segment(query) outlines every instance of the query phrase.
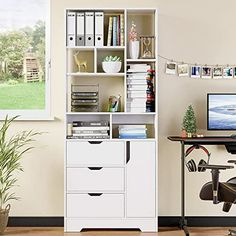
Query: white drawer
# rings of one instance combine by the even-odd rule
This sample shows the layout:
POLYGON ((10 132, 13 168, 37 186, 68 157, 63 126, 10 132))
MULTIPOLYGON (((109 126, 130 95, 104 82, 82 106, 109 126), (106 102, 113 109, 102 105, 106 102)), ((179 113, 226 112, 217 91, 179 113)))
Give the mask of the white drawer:
POLYGON ((99 196, 92 196, 88 194, 67 194, 67 217, 120 217, 124 217, 124 195, 122 194, 102 194, 99 196))
POLYGON ((96 168, 67 168, 67 190, 70 191, 123 191, 124 189, 124 169, 122 168, 98 168, 94 167, 96 168))
POLYGON ((93 142, 81 141, 79 142, 67 142, 67 166, 80 165, 92 166, 115 165, 120 165, 124 164, 125 152, 125 143, 123 142, 105 142, 107 141, 99 142, 93 142))

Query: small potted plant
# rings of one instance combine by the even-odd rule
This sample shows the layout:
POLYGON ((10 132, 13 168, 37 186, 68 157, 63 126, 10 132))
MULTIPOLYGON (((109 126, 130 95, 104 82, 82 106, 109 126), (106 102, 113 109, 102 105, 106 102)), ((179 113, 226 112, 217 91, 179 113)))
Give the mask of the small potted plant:
POLYGON ((121 60, 120 57, 116 56, 110 56, 112 55, 105 57, 102 63, 102 67, 104 71, 104 72, 109 73, 116 73, 120 72, 122 63, 121 64, 121 60))
POLYGON ((129 50, 130 58, 133 59, 137 59, 139 58, 140 42, 139 43, 136 29, 136 26, 134 22, 132 21, 131 27, 129 33, 129 50))
POLYGON ((186 111, 185 115, 183 119, 182 130, 185 130, 187 134, 187 137, 191 137, 195 135, 197 131, 196 121, 196 117, 192 106, 190 105, 189 105, 186 111))
POLYGON ((39 134, 39 133, 31 131, 23 131, 14 135, 9 138, 8 131, 11 124, 18 116, 8 119, 7 115, 0 129, 0 234, 3 234, 6 228, 8 221, 8 216, 10 208, 9 201, 14 200, 18 200, 13 191, 12 188, 16 186, 17 178, 13 175, 17 171, 23 171, 22 167, 20 162, 24 154, 33 148, 29 144, 33 141, 33 137, 39 134))

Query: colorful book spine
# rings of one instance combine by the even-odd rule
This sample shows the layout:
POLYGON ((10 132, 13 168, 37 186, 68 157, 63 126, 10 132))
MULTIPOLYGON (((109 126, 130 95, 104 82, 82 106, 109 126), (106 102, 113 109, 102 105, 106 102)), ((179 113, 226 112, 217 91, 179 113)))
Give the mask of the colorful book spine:
POLYGON ((124 46, 124 14, 120 14, 120 46, 124 46))
POLYGON ((120 46, 120 15, 118 15, 117 18, 117 45, 120 46))
POLYGON ((113 16, 113 36, 112 34, 113 38, 112 36, 113 46, 117 46, 117 16, 113 16))
POLYGON ((107 42, 107 46, 111 46, 112 32, 113 18, 114 17, 110 16, 109 19, 108 33, 107 42))

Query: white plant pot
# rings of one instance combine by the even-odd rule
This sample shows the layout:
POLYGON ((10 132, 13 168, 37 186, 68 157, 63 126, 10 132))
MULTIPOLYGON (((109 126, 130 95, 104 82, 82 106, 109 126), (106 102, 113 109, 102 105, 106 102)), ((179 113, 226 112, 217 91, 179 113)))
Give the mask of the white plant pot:
POLYGON ((102 67, 105 73, 116 73, 120 72, 121 68, 121 64, 122 66, 121 62, 117 61, 119 62, 114 61, 116 62, 108 61, 110 62, 102 62, 102 67))
POLYGON ((129 50, 130 58, 133 59, 138 59, 139 57, 140 46, 140 42, 138 41, 129 41, 129 50))

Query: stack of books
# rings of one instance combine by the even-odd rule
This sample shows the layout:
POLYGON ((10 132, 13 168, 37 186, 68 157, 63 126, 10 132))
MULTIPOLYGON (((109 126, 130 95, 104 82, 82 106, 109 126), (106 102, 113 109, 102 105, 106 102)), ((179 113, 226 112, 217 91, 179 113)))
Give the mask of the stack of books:
POLYGON ((130 64, 132 65, 128 65, 128 71, 127 69, 128 74, 127 79, 127 112, 134 112, 138 113, 149 112, 154 112, 155 110, 155 99, 153 82, 155 70, 151 70, 151 66, 147 64, 130 64))
POLYGON ((146 125, 119 125, 119 138, 122 139, 145 139, 147 138, 147 134, 146 132, 147 130, 146 125))
POLYGON ((110 16, 109 19, 108 31, 107 42, 107 46, 124 46, 124 14, 118 14, 120 15, 110 16))
MULTIPOLYGON (((91 91, 93 90, 89 87, 86 91, 86 87, 84 86, 82 86, 83 90, 82 92, 81 86, 77 85, 72 85, 71 100, 71 111, 74 112, 97 112, 99 107, 98 104, 98 98, 99 98, 98 94, 98 90, 97 90, 91 91)), ((94 86, 92 87, 91 85, 92 89, 94 86)))
POLYGON ((67 137, 67 138, 72 139, 109 139, 109 130, 110 130, 108 121, 73 121, 73 123, 72 124, 68 124, 68 129, 72 129, 70 130, 68 130, 67 137))

